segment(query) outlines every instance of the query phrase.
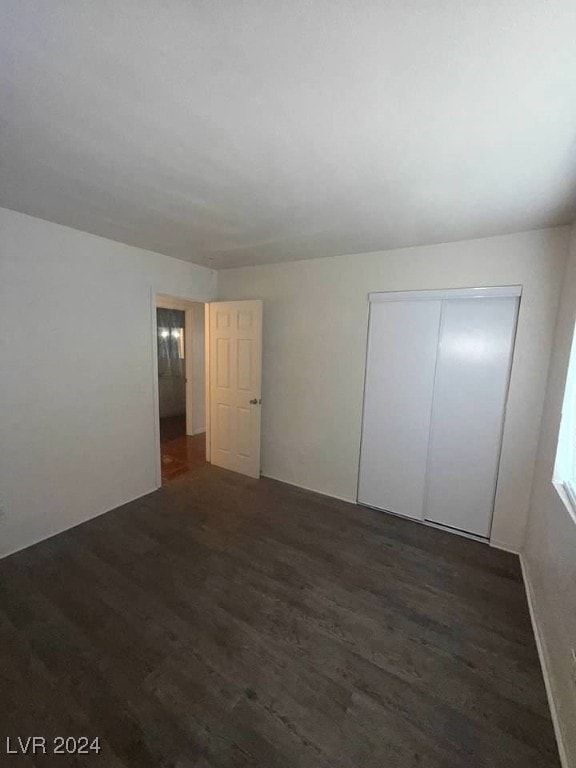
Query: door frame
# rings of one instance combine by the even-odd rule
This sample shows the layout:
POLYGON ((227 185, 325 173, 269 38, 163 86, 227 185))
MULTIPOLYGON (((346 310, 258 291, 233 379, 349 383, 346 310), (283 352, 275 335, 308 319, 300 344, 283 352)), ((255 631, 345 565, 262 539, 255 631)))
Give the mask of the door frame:
POLYGON ((370 304, 374 303, 396 301, 435 300, 461 299, 522 297, 522 285, 512 284, 514 285, 439 289, 432 289, 374 292, 368 294, 368 300, 370 304))
MULTIPOLYGON (((151 310, 152 331, 153 363, 154 414, 155 432, 156 458, 156 484, 158 488, 162 486, 161 464, 160 419, 158 370, 157 321, 156 309, 160 308, 181 310, 185 312, 185 342, 186 413, 186 434, 192 434, 192 405, 194 396, 192 370, 192 335, 191 331, 194 323, 193 312, 194 304, 204 304, 206 313, 209 304, 207 300, 177 297, 152 290, 151 295, 152 312, 151 310)), ((207 461, 209 461, 209 440, 208 436, 209 424, 209 391, 206 386, 205 399, 207 446, 206 453, 207 461)), ((207 375, 208 363, 208 347, 205 342, 205 372, 207 375)), ((205 336, 207 339, 207 329, 205 329, 205 336)))

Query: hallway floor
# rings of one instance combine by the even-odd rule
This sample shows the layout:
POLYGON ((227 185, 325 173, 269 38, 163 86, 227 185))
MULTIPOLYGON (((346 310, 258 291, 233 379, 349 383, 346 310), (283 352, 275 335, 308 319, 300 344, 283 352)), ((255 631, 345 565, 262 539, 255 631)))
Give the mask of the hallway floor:
POLYGON ((186 436, 186 416, 177 416, 160 419, 162 481, 167 482, 181 475, 194 470, 206 464, 206 437, 204 432, 193 436, 186 436))
POLYGON ((0 734, 16 738, 30 735, 99 737, 101 752, 87 756, 13 757, 9 765, 97 766, 101 768, 452 768, 558 768, 557 751, 517 557, 476 542, 270 480, 253 480, 204 464, 149 495, 0 561, 0 734))

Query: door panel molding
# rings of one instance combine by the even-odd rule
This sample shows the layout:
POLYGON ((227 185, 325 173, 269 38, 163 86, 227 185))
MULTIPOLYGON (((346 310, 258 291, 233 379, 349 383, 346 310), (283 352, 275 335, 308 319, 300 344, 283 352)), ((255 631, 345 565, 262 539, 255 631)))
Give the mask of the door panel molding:
POLYGON ((261 381, 262 301, 258 300, 212 302, 208 305, 207 340, 208 353, 207 357, 209 405, 210 417, 208 421, 207 450, 208 460, 215 465, 256 478, 260 476, 261 381))

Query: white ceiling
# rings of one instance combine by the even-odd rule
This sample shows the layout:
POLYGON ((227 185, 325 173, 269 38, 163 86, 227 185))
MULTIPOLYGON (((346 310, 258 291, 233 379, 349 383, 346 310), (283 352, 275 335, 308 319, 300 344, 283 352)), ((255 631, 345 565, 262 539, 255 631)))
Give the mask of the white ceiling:
POLYGON ((217 268, 323 256, 469 238, 565 223, 574 219, 576 179, 576 2, 572 0, 47 0, 3 0, 0 33, 0 205, 97 234, 217 268))

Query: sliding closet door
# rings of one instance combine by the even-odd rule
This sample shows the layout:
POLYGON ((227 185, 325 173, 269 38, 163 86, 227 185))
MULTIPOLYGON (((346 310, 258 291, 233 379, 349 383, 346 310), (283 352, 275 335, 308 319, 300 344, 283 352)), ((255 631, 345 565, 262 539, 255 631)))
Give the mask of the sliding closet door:
POLYGON ((485 537, 489 537, 495 493, 505 406, 515 331, 518 299, 514 297, 501 298, 457 299, 445 301, 443 306, 432 414, 425 513, 425 519, 485 537))
POLYGON ((371 304, 366 376, 358 501, 364 504, 422 520, 427 456, 434 375, 440 319, 441 301, 386 301, 371 304))

